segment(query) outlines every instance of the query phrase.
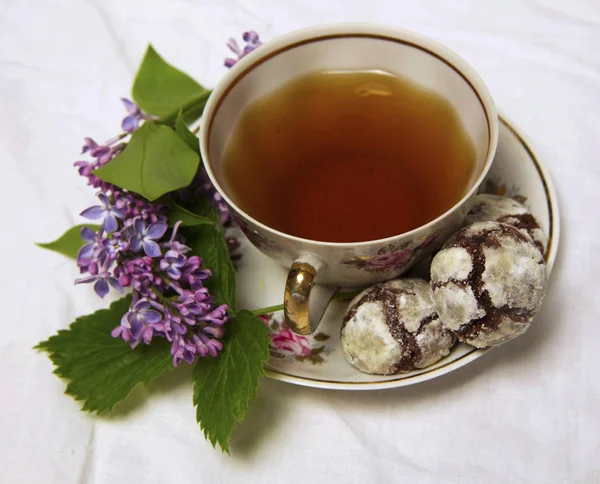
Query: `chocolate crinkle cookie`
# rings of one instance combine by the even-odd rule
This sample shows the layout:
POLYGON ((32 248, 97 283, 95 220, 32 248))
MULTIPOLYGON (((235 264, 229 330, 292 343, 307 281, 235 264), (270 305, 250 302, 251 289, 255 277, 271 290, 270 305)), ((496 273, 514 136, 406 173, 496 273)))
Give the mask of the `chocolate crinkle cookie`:
POLYGON ((352 300, 343 322, 341 334, 342 349, 348 361, 360 370, 367 373, 385 375, 408 371, 429 366, 448 354, 456 339, 452 333, 442 325, 434 308, 428 283, 420 279, 401 279, 375 285, 362 292, 352 300))
POLYGON ((453 236, 434 257, 431 267, 431 285, 433 302, 444 325, 456 333, 459 340, 480 348, 500 345, 524 333, 541 305, 545 290, 546 278, 546 269, 543 257, 531 238, 513 226, 495 222, 479 222, 462 229, 453 236))
POLYGON ((529 212, 525 206, 512 198, 488 194, 480 194, 473 198, 469 211, 465 219, 463 226, 467 226, 477 222, 493 221, 507 224, 515 227, 532 239, 542 254, 544 254, 547 246, 547 238, 534 216, 529 212))

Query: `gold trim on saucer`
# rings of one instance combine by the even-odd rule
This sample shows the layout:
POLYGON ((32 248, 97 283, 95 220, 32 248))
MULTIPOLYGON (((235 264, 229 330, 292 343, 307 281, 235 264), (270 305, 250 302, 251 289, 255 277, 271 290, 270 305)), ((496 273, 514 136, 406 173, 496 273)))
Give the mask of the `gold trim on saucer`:
POLYGON ((554 230, 553 223, 553 208, 551 200, 550 192, 547 181, 544 175, 539 162, 534 153, 527 143, 515 128, 510 125, 508 121, 501 116, 499 116, 499 120, 518 140, 526 151, 533 162, 543 185, 548 207, 549 218, 548 235, 548 241, 546 251, 544 257, 547 263, 551 253, 551 249, 553 244, 553 234, 554 230))

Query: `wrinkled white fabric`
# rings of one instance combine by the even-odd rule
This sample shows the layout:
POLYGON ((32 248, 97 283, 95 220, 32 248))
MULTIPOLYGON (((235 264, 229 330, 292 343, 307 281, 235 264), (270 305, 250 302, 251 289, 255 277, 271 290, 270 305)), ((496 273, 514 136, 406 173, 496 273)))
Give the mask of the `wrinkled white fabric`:
POLYGON ((597 219, 600 179, 600 48, 600 5, 597 0, 491 1, 225 0, 3 0, 0 4, 0 161, 1 233, 0 440, 0 481, 4 483, 87 483, 91 484, 196 482, 293 483, 443 482, 492 483, 600 483, 600 398, 599 303, 594 301, 600 274, 597 219), (31 350, 35 343, 67 325, 77 316, 103 306, 88 287, 72 287, 77 272, 73 263, 55 254, 35 248, 32 242, 50 240, 79 220, 77 214, 94 200, 73 168, 85 135, 104 141, 115 133, 124 113, 118 98, 129 94, 130 84, 147 43, 151 41, 167 59, 210 87, 223 75, 226 38, 254 28, 265 40, 294 29, 319 23, 356 20, 386 23, 415 30, 444 42, 469 61, 487 82, 498 106, 527 135, 553 174, 561 204, 562 228, 559 254, 542 311, 528 334, 455 372, 419 385, 389 391, 348 393, 304 388, 264 379, 259 398, 233 436, 231 458, 210 447, 195 424, 188 368, 172 373, 136 393, 110 417, 97 419, 80 412, 77 403, 63 395, 64 383, 54 376, 48 358, 31 350))

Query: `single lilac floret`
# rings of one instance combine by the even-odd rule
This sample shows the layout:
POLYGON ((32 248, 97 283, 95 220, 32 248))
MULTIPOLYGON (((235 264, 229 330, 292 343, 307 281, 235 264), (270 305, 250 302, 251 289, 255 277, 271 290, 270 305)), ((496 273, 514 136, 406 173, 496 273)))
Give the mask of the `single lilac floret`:
POLYGON ((156 327, 162 321, 162 314, 156 310, 151 308, 150 302, 147 299, 143 298, 136 302, 122 318, 120 326, 116 327, 111 333, 113 337, 117 337, 121 336, 127 342, 132 341, 131 345, 133 349, 141 340, 146 344, 150 344, 156 327))
POLYGON ((118 232, 114 232, 111 237, 106 238, 102 240, 102 245, 105 250, 108 257, 112 259, 116 259, 119 254, 124 252, 128 249, 128 245, 127 241, 123 240, 122 235, 118 232))
POLYGON ((197 352, 203 357, 207 355, 214 357, 216 357, 219 351, 223 349, 222 343, 215 339, 212 339, 207 336, 203 334, 199 333, 199 334, 194 335, 192 339, 197 348, 197 352))
POLYGON ((84 278, 80 278, 75 281, 75 284, 88 283, 94 282, 94 290, 99 297, 103 298, 109 291, 111 286, 123 294, 124 290, 118 280, 107 271, 103 271, 95 275, 92 275, 84 278))
POLYGON ((103 225, 103 229, 108 233, 116 231, 118 227, 117 218, 123 219, 125 215, 122 210, 118 209, 111 204, 109 199, 105 193, 98 193, 98 197, 101 203, 101 205, 92 206, 80 213, 80 215, 86 218, 94 220, 104 218, 103 225))
POLYGON ((258 33, 254 31, 249 31, 244 33, 242 37, 246 45, 244 48, 244 55, 245 55, 262 45, 262 42, 260 41, 258 33))
POLYGON ((181 279, 181 269, 185 266, 187 258, 183 255, 174 250, 168 250, 160 262, 159 266, 162 271, 166 271, 170 277, 176 280, 181 279))
POLYGON ((84 139, 85 143, 82 149, 82 154, 89 152, 92 157, 98 160, 104 160, 106 156, 110 155, 111 151, 111 147, 107 145, 98 145, 92 138, 86 137, 84 139))
POLYGON ((162 222, 153 223, 147 226, 142 218, 135 218, 133 225, 134 233, 129 241, 131 249, 135 252, 139 252, 142 247, 144 251, 149 257, 159 257, 161 253, 159 245, 154 241, 161 238, 167 230, 167 224, 162 222))
POLYGON ((140 122, 151 117, 142 112, 139 106, 126 98, 121 99, 129 115, 123 119, 122 123, 122 127, 125 132, 130 133, 139 128, 140 122))
POLYGON ((155 324, 162 320, 162 316, 160 312, 155 309, 152 309, 152 305, 145 297, 137 301, 133 306, 123 317, 121 321, 122 325, 131 329, 131 325, 137 322, 142 323, 147 325, 151 324, 155 324))
POLYGON ((77 255, 77 264, 80 266, 87 266, 93 257, 94 253, 94 249, 96 248, 98 239, 98 234, 94 231, 88 227, 83 227, 80 233, 82 239, 87 243, 82 246, 77 255))
POLYGON ((179 335, 173 342, 171 349, 171 353, 173 356, 173 365, 177 367, 179 363, 184 360, 188 363, 193 363, 196 357, 197 347, 183 337, 179 335))
POLYGON ((228 305, 221 305, 216 308, 209 313, 204 315, 199 318, 200 320, 210 322, 216 325, 221 326, 227 321, 227 313, 228 305))

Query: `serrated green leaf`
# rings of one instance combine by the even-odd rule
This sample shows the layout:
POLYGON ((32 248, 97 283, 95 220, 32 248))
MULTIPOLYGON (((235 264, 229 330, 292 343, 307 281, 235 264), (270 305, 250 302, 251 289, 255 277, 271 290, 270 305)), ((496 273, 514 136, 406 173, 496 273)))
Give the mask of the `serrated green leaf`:
POLYGON ((168 222, 170 226, 173 226, 176 222, 181 221, 183 226, 213 225, 215 223, 213 219, 205 216, 196 214, 182 206, 176 203, 171 203, 169 212, 167 216, 168 222))
POLYGON ((139 129, 134 132, 126 148, 110 162, 94 171, 100 179, 141 195, 151 201, 155 200, 166 193, 188 186, 193 179, 197 171, 200 159, 198 155, 191 150, 183 140, 168 127, 156 124, 152 121, 147 120, 139 129))
POLYGON ((87 227, 95 231, 99 230, 100 227, 96 225, 86 224, 81 224, 70 228, 59 238, 53 242, 43 243, 35 243, 39 247, 54 251, 73 259, 75 259, 80 249, 85 243, 81 237, 80 233, 82 228, 87 227))
POLYGON ((79 318, 66 330, 62 330, 47 340, 38 344, 35 349, 46 351, 56 367, 54 373, 68 381, 65 393, 82 402, 82 410, 100 414, 108 411, 128 395, 140 383, 147 384, 173 366, 167 340, 160 338, 155 338, 150 345, 139 344, 134 351, 124 340, 111 337, 111 331, 120 324, 120 319, 130 306, 132 296, 127 296, 111 304, 109 308, 79 318))
POLYGON ((204 283, 218 304, 226 304, 234 311, 236 307, 235 288, 235 270, 229 256, 229 252, 217 212, 211 209, 208 216, 215 224, 188 228, 183 231, 186 243, 192 250, 191 254, 200 256, 203 260, 203 268, 211 269, 212 275, 204 283))
POLYGON ((198 99, 207 98, 210 92, 186 74, 166 62, 151 45, 148 45, 146 52, 136 75, 132 90, 132 96, 136 103, 147 113, 160 116, 169 116, 198 99))
POLYGON ((176 120, 175 129, 176 132, 185 143, 194 151, 200 156, 199 140, 197 136, 190 131, 185 121, 181 109, 178 113, 176 120))
POLYGON ((229 453, 228 443, 235 424, 242 421, 248 409, 248 402, 257 398, 259 380, 264 374, 263 363, 269 359, 269 329, 259 318, 248 311, 241 311, 236 317, 229 320, 226 325, 226 332, 223 341, 224 348, 217 358, 201 358, 196 362, 193 372, 194 393, 193 397, 197 419, 205 436, 214 446, 218 443, 222 450, 229 453))

